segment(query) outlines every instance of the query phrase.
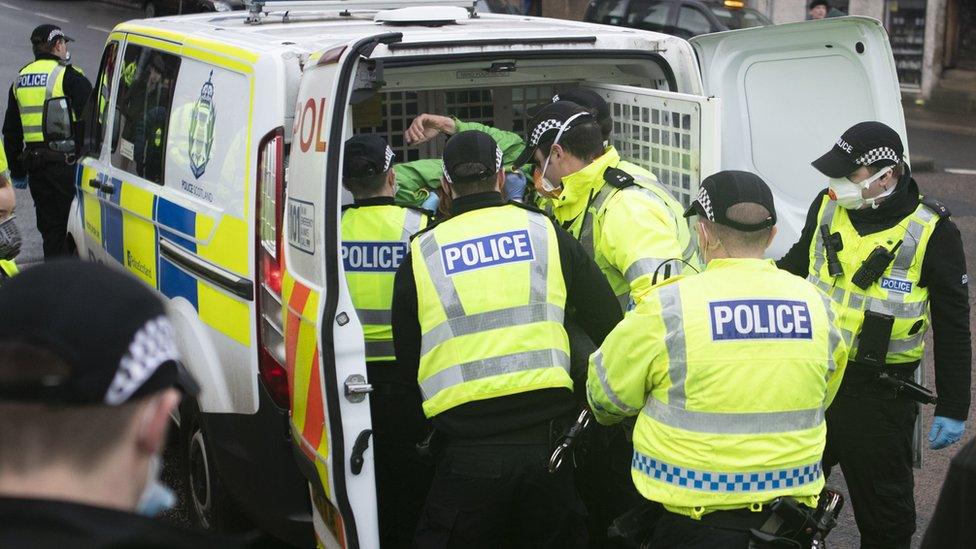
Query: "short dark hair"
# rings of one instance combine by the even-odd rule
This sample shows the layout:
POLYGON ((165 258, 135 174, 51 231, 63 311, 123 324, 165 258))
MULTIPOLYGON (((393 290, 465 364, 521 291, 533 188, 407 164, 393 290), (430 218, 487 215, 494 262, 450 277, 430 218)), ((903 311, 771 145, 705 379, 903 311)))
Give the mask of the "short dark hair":
MULTIPOLYGON (((602 155, 605 149, 604 143, 605 139, 601 126, 595 120, 579 124, 565 131, 561 137, 558 144, 575 157, 588 162, 602 155)), ((540 143, 540 149, 545 157, 546 156, 555 139, 555 134, 553 134, 553 140, 546 143, 540 143)))
MULTIPOLYGON (((53 463, 69 463, 81 473, 92 470, 100 460, 122 440, 144 399, 137 399, 118 406, 101 405, 89 406, 53 405, 48 403, 0 401, 0 471, 11 471, 16 474, 47 466, 53 463)), ((0 343, 0 361, 4 378, 16 378, 18 372, 27 372, 41 368, 60 370, 69 368, 54 352, 23 342, 11 341, 0 343)))
MULTIPOLYGON (((483 178, 470 181, 462 182, 456 181, 451 183, 451 186, 459 196, 468 195, 483 192, 490 192, 496 190, 497 171, 483 178)), ((465 180, 469 177, 483 173, 486 167, 480 163, 463 163, 455 166, 452 171, 452 180, 465 180)))
MULTIPOLYGON (((726 252, 734 257, 753 253, 765 249, 769 240, 772 227, 768 227, 754 231, 743 231, 700 218, 708 231, 716 236, 725 247, 726 252)), ((747 202, 733 205, 726 212, 726 217, 733 222, 749 225, 759 224, 770 217, 771 213, 763 206, 756 203, 747 202)))
MULTIPOLYGON (((388 172, 382 172, 374 175, 361 177, 348 177, 343 180, 343 186, 349 190, 356 199, 361 199, 373 197, 380 193, 386 184, 388 172)), ((358 157, 354 157, 347 160, 350 165, 348 170, 354 173, 364 173, 375 166, 366 159, 358 157)))
POLYGON ((814 8, 818 6, 823 6, 829 10, 831 6, 827 0, 812 0, 808 6, 808 10, 812 10, 814 8))

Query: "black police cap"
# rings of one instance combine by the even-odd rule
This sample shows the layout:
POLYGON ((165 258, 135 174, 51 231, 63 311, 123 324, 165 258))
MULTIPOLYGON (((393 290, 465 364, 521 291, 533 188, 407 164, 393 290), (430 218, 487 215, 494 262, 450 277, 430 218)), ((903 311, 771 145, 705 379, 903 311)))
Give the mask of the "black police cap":
POLYGON ((701 183, 697 197, 685 212, 684 217, 699 215, 714 223, 745 232, 751 232, 774 226, 776 222, 776 214, 773 196, 769 187, 758 175, 743 171, 728 170, 719 172, 708 177, 701 183), (769 214, 765 219, 758 223, 752 224, 741 223, 728 218, 727 213, 731 207, 745 203, 753 203, 764 207, 769 214))

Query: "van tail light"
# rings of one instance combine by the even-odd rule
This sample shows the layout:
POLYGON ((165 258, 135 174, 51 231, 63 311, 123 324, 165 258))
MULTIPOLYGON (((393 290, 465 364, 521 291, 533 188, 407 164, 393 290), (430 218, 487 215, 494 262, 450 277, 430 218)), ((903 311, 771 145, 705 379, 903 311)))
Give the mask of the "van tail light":
POLYGON ((256 183, 256 270, 258 277, 257 305, 259 377, 275 403, 283 409, 288 409, 290 402, 288 378, 284 367, 285 353, 282 320, 282 224, 284 204, 284 130, 280 127, 265 135, 259 146, 256 183))

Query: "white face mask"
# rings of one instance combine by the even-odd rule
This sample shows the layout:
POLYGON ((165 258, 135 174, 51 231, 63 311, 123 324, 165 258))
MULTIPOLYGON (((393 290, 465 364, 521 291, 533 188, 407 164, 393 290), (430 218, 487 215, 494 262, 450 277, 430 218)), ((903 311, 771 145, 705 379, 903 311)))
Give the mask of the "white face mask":
POLYGON ((876 197, 865 199, 862 195, 863 190, 867 189, 876 181, 883 177, 892 170, 893 165, 883 169, 876 174, 858 183, 854 183, 845 177, 839 178, 829 178, 829 192, 830 198, 836 201, 844 209, 860 209, 867 205, 877 209, 880 199, 890 195, 895 190, 895 184, 876 197))

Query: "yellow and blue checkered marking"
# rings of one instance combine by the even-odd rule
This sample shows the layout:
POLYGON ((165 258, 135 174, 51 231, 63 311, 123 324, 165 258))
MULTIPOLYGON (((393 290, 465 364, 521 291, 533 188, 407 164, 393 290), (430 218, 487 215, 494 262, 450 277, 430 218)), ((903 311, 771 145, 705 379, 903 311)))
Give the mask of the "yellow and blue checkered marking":
POLYGON ((681 487, 711 492, 731 492, 736 493, 769 491, 802 486, 818 480, 822 474, 820 462, 800 467, 768 471, 748 472, 721 472, 705 471, 672 465, 635 451, 633 456, 632 467, 642 473, 656 480, 681 487))

